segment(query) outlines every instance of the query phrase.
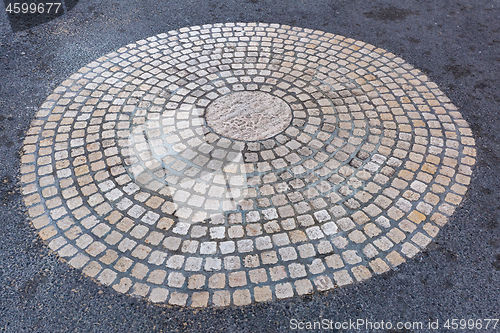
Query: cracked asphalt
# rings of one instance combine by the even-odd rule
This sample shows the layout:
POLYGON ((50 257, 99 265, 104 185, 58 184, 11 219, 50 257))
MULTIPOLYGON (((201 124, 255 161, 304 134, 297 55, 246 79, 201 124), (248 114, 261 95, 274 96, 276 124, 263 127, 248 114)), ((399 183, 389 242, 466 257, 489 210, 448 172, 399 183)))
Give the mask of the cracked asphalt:
MULTIPOLYGON (((500 19, 500 3, 494 0, 412 1, 335 1, 207 0, 162 1, 144 0, 81 0, 71 11, 52 21, 28 30, 13 33, 4 12, 0 16, 0 188, 0 330, 11 332, 291 332, 290 320, 315 321, 324 318, 335 321, 353 320, 427 322, 431 320, 500 318, 500 178, 500 19), (25 133, 37 109, 54 88, 80 67, 128 43, 174 29, 218 22, 268 22, 321 30, 357 39, 388 50, 426 73, 453 102, 470 125, 475 136, 478 156, 472 182, 462 205, 425 251, 395 270, 362 283, 339 288, 327 293, 237 308, 193 310, 153 305, 99 285, 61 261, 44 245, 28 222, 19 184, 20 151, 25 133)), ((432 330, 394 330, 379 332, 427 332, 432 330)), ((341 330, 341 332, 363 332, 371 330, 341 330)))

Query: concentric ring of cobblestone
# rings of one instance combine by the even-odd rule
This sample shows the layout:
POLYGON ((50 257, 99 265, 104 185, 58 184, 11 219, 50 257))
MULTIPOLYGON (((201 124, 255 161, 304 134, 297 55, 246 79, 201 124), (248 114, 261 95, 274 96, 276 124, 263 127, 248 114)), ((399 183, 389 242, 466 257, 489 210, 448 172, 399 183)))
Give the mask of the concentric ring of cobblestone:
MULTIPOLYGON (((153 302, 192 307, 242 305, 323 291, 367 279, 396 267, 425 248, 451 216, 467 191, 476 155, 471 131, 453 104, 425 75, 387 51, 359 41, 324 32, 271 24, 219 24, 179 29, 131 44, 88 64, 55 89, 41 107, 26 136, 21 170, 25 200, 32 222, 42 239, 72 266, 119 292, 144 297, 153 302), (241 91, 287 102, 293 118, 275 123, 280 129, 254 141, 238 140, 213 131, 204 118, 207 107, 226 97, 241 91)), ((236 128, 245 128, 244 117, 239 119, 236 128)))

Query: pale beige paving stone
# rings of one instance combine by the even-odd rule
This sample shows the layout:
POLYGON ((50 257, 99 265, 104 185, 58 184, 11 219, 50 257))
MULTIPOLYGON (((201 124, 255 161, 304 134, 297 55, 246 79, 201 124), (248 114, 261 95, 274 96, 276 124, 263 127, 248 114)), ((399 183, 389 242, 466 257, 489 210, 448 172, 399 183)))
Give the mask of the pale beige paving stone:
POLYGON ((251 282, 256 284, 268 281, 268 277, 265 269, 261 268, 259 269, 255 269, 248 272, 250 281, 251 282))
POLYGON ((252 298, 249 290, 247 289, 239 289, 234 291, 233 295, 233 299, 234 305, 240 306, 249 304, 252 302, 252 298))
POLYGON ((265 286, 261 287, 255 287, 253 290, 254 297, 256 302, 264 302, 272 300, 272 292, 270 287, 268 286, 265 286))
POLYGON ((323 275, 322 275, 315 278, 314 278, 313 282, 319 291, 324 291, 329 290, 334 288, 334 285, 332 281, 329 276, 323 275))
POLYGON ((200 274, 196 274, 189 277, 188 284, 188 288, 191 289, 201 289, 205 284, 206 280, 206 276, 200 274))
POLYGON ((294 294, 292 285, 289 283, 284 283, 282 284, 277 284, 275 287, 275 293, 277 298, 279 299, 292 297, 293 295, 294 294))
POLYGON ((139 283, 137 282, 132 286, 131 295, 145 297, 148 293, 150 289, 151 288, 143 283, 139 283))
POLYGON ((164 303, 167 299, 169 294, 169 290, 164 288, 155 288, 154 290, 153 288, 149 296, 149 300, 154 303, 164 303))
POLYGON ((171 291, 170 296, 168 303, 172 305, 185 306, 187 301, 188 295, 189 294, 177 292, 172 292, 171 291))
POLYGON ((365 266, 360 265, 352 268, 351 271, 353 275, 357 281, 362 281, 367 279, 371 277, 372 275, 369 269, 365 266))
POLYGON ((294 283, 296 292, 300 295, 309 294, 313 292, 313 286, 310 280, 306 279, 301 279, 303 280, 298 280, 294 283))
POLYGON ((231 304, 231 295, 230 291, 224 290, 220 290, 222 291, 215 291, 212 297, 212 303, 216 306, 227 306, 231 304))
POLYGON ((195 308, 206 307, 208 303, 209 299, 209 292, 196 292, 192 294, 191 298, 191 302, 190 306, 195 308))
POLYGON ((118 292, 123 293, 125 293, 129 291, 132 286, 132 281, 128 278, 121 278, 119 282, 114 284, 112 287, 112 288, 118 292))

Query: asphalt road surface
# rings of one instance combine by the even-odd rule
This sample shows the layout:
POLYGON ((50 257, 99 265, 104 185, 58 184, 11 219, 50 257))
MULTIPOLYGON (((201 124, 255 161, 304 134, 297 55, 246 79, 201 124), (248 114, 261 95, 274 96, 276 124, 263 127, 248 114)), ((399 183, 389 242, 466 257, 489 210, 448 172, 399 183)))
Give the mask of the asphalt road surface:
MULTIPOLYGON (((338 322, 361 319, 373 322, 422 322, 425 328, 384 329, 379 332, 437 332, 428 328, 428 322, 439 320, 440 332, 447 332, 442 325, 449 319, 500 319, 500 93, 500 3, 494 0, 406 1, 342 1, 200 0, 164 1, 142 0, 101 1, 81 0, 72 10, 52 21, 27 30, 13 32, 4 12, 0 16, 0 331, 15 332, 291 332, 298 321, 305 322, 326 319, 338 322), (174 29, 218 22, 268 22, 321 30, 370 43, 396 54, 428 75, 452 101, 469 123, 475 136, 478 156, 470 187, 460 208, 425 251, 394 270, 361 283, 307 296, 242 307, 196 309, 157 306, 99 285, 59 260, 38 237, 34 229, 28 224, 19 184, 20 151, 26 131, 37 109, 54 88, 70 75, 86 64, 131 42, 174 29)), ((350 329, 332 331, 367 332, 363 325, 360 330, 350 329)), ((494 332, 491 327, 482 331, 494 332)))

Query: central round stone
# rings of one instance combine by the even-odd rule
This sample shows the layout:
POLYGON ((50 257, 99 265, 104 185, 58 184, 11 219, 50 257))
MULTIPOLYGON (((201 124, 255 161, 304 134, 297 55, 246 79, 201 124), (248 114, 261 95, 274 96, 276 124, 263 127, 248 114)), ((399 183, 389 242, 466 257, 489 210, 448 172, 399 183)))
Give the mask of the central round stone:
POLYGON ((270 138, 282 132, 290 125, 292 118, 292 112, 290 106, 283 100, 266 92, 254 91, 241 91, 222 96, 217 99, 209 105, 206 111, 205 116, 206 123, 213 131, 222 136, 232 139, 244 141, 256 141, 270 138))

